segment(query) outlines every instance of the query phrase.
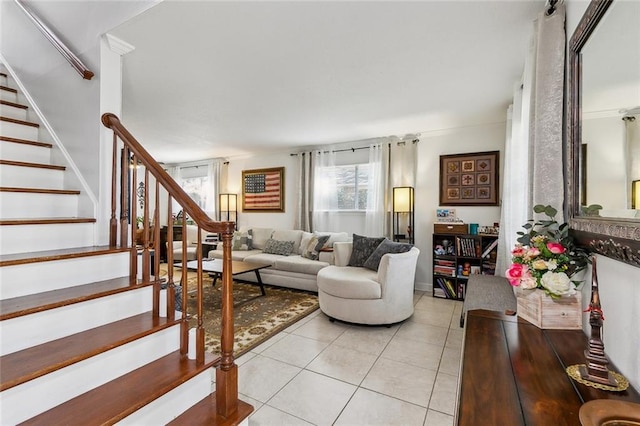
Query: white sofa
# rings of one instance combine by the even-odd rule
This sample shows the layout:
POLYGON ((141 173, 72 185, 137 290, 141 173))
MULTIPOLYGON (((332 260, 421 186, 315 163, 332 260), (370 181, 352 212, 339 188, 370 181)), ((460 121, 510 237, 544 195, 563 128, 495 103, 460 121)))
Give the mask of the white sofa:
POLYGON ((397 323, 410 317, 413 313, 414 281, 419 249, 412 247, 409 251, 402 253, 388 253, 383 255, 376 271, 364 267, 348 266, 353 246, 352 242, 336 242, 334 246, 334 265, 324 268, 318 273, 317 280, 320 309, 331 318, 353 323, 374 325, 397 323))
MULTIPOLYGON (((278 286, 316 292, 318 291, 317 280, 317 275, 320 270, 335 263, 333 252, 320 252, 318 260, 311 260, 300 255, 314 234, 298 230, 286 230, 254 227, 250 228, 243 227, 238 231, 246 232, 251 228, 253 250, 232 250, 232 259, 249 262, 270 264, 271 267, 259 270, 263 283, 278 286), (280 241, 294 241, 293 253, 287 256, 262 252, 269 238, 280 241)), ((330 247, 335 241, 347 241, 351 238, 347 232, 341 233, 317 233, 324 235, 331 235, 327 243, 330 247)), ((243 274, 237 274, 235 278, 252 282, 256 282, 255 273, 251 272, 243 274)), ((211 250, 208 255, 209 258, 222 258, 222 248, 220 243, 216 250, 211 250)))

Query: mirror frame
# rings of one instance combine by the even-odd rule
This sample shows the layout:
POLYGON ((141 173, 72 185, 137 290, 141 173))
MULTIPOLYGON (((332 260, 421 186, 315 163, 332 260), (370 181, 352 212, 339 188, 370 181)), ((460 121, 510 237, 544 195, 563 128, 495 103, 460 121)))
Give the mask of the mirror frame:
POLYGON ((640 221, 632 219, 580 216, 580 164, 582 135, 581 131, 582 63, 581 50, 614 0, 591 0, 570 41, 569 48, 569 94, 567 102, 567 109, 569 116, 567 135, 567 183, 566 188, 567 200, 565 207, 571 232, 578 245, 596 253, 621 261, 640 268, 640 221))

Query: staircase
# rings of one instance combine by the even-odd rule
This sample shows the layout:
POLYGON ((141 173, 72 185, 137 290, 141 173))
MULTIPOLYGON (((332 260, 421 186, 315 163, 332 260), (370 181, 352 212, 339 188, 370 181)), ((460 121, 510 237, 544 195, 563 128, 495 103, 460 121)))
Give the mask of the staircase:
POLYGON ((135 254, 130 247, 94 246, 96 218, 77 216, 81 191, 66 187, 65 166, 51 164, 53 145, 39 141, 42 131, 4 70, 0 72, 0 425, 20 424, 67 425, 114 424, 157 425, 172 422, 179 424, 237 424, 249 414, 251 407, 241 402, 237 412, 223 419, 216 415, 216 396, 211 392, 215 377, 213 365, 220 360, 205 352, 204 359, 192 360, 187 357, 184 343, 185 325, 181 313, 159 317, 154 287, 159 287, 155 278, 142 279, 130 278, 135 254))

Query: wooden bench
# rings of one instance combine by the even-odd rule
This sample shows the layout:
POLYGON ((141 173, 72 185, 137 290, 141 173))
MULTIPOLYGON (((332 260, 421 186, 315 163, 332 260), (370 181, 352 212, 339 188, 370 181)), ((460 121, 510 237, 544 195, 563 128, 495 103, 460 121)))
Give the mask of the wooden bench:
POLYGON ((471 275, 467 283, 466 293, 463 307, 460 319, 460 327, 464 327, 465 317, 466 313, 471 310, 480 309, 502 312, 508 315, 514 315, 517 308, 517 302, 512 287, 505 277, 486 275, 471 275))

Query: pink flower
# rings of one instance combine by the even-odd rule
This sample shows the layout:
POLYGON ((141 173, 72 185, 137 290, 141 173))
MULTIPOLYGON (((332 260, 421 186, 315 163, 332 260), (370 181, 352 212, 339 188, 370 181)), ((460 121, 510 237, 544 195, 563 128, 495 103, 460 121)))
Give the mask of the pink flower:
POLYGON ((505 276, 513 287, 518 287, 522 278, 530 276, 530 273, 527 266, 519 263, 513 263, 510 268, 506 271, 505 276))
POLYGON ((512 251, 512 255, 516 257, 523 257, 525 250, 521 245, 516 245, 512 251))
POLYGON ((526 256, 527 258, 532 259, 540 255, 541 253, 539 249, 535 247, 530 247, 526 252, 526 256))
POLYGON ((565 252, 565 249, 563 245, 559 243, 553 242, 548 242, 546 245, 548 250, 552 253, 555 254, 561 254, 565 252))

